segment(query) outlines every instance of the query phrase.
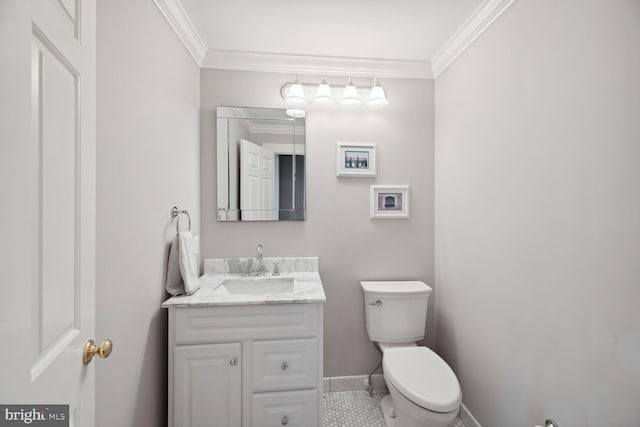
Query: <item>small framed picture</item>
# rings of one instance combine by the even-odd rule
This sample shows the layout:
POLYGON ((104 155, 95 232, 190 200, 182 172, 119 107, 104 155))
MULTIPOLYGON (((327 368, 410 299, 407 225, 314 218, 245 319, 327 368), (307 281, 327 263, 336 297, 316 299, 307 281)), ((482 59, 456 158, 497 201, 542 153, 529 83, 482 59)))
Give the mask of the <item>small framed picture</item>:
POLYGON ((370 218, 384 218, 391 219, 396 218, 405 219, 409 218, 409 185, 372 185, 370 188, 370 218))
POLYGON ((375 143, 355 143, 337 142, 337 177, 375 177, 377 164, 377 148, 375 143))

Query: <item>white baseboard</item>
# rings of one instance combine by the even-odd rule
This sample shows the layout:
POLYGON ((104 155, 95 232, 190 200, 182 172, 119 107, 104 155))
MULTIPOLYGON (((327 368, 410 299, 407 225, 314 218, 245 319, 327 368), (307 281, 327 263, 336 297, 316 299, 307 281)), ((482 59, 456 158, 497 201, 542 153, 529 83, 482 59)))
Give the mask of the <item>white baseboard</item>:
MULTIPOLYGON (((323 392, 351 391, 362 390, 367 390, 368 386, 368 375, 358 375, 356 376, 324 377, 323 381, 323 392)), ((374 389, 382 389, 387 387, 382 374, 373 374, 372 379, 374 389)))
POLYGON ((462 421, 466 427, 482 427, 480 423, 477 420, 471 413, 466 406, 462 402, 461 406, 459 416, 462 421))

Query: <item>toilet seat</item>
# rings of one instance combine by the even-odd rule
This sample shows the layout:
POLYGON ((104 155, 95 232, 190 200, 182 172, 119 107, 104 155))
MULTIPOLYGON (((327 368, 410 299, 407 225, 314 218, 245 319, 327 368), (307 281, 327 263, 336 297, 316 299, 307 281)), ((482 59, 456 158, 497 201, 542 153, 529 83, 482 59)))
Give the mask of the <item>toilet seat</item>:
POLYGON ((459 383, 453 371, 446 362, 431 350, 426 347, 405 347, 401 348, 390 348, 385 351, 383 357, 383 366, 385 378, 404 396, 415 404, 430 411, 443 413, 457 410, 461 402, 461 391, 459 383))

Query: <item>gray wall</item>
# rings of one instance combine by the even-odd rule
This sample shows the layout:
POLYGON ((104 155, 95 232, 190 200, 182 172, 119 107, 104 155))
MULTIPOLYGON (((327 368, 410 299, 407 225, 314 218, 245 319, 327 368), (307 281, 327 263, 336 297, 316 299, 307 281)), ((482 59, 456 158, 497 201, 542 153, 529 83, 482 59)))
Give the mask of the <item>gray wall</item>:
POLYGON ((438 349, 460 377, 464 401, 484 427, 532 426, 551 416, 563 427, 582 426, 632 427, 640 425, 640 309, 640 80, 640 1, 548 0, 517 2, 436 81, 436 261, 438 349))
MULTIPOLYGON (((354 110, 338 105, 326 106, 309 105, 307 109, 307 220, 302 222, 256 223, 221 223, 216 221, 216 199, 215 106, 285 107, 279 93, 281 85, 296 76, 266 73, 202 70, 201 75, 201 154, 202 245, 204 258, 221 257, 255 256, 256 243, 263 243, 266 256, 319 256, 321 275, 327 297, 325 309, 325 376, 364 374, 375 367, 379 360, 378 353, 368 339, 364 325, 363 297, 358 281, 382 279, 420 279, 433 284, 433 81, 383 79, 391 104, 383 110, 360 109, 354 110), (336 141, 373 142, 378 143, 379 171, 377 179, 336 179, 336 141), (370 184, 411 184, 411 218, 407 220, 369 220, 369 188, 370 184)), ((428 343, 434 343, 434 325, 431 321, 428 333, 428 343)), ((357 84, 372 84, 368 81, 356 80, 357 84)))
POLYGON ((199 69, 154 5, 150 0, 98 0, 97 55, 97 240, 96 339, 111 338, 115 348, 109 359, 96 361, 96 426, 160 426, 166 424, 166 314, 159 306, 165 298, 164 285, 168 241, 175 235, 175 227, 170 223, 169 212, 174 205, 190 210, 197 235, 200 208, 199 143, 199 69))

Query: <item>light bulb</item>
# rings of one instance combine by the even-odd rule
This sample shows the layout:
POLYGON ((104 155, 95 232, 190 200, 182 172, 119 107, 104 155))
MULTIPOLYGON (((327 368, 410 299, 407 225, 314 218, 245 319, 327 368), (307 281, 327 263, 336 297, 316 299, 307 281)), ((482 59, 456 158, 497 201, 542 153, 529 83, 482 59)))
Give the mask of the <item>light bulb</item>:
POLYGON ((380 85, 377 78, 375 78, 367 103, 368 106, 379 107, 383 107, 389 104, 386 94, 384 90, 380 85))
POLYGON ((299 81, 298 76, 295 81, 289 88, 287 95, 285 99, 285 103, 292 105, 301 104, 306 102, 304 98, 304 91, 302 86, 299 81))
POLYGON ((345 87, 341 101, 341 104, 348 105, 358 105, 363 104, 359 97, 357 89, 350 77, 347 84, 345 87))
POLYGON ((329 104, 334 102, 331 91, 330 87, 324 78, 323 79, 317 89, 316 94, 314 100, 315 103, 329 104))

